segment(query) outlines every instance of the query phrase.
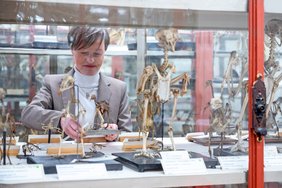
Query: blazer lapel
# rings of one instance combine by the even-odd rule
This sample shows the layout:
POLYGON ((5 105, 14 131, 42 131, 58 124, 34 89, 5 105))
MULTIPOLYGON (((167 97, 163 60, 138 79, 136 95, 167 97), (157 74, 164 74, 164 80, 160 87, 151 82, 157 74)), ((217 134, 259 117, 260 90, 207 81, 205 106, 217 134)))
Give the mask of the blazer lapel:
MULTIPOLYGON (((112 94, 110 88, 109 89, 110 84, 106 77, 101 74, 100 75, 99 87, 97 97, 97 103, 99 103, 103 101, 109 104, 110 98, 112 94)), ((103 116, 105 123, 109 123, 109 112, 103 114, 103 116)), ((100 124, 100 120, 98 116, 96 114, 94 121, 96 125, 98 125, 100 124)))
POLYGON ((112 94, 110 89, 109 88, 110 83, 108 81, 106 77, 101 74, 100 75, 99 87, 98 91, 97 102, 101 102, 104 101, 108 103, 109 103, 110 98, 112 94))

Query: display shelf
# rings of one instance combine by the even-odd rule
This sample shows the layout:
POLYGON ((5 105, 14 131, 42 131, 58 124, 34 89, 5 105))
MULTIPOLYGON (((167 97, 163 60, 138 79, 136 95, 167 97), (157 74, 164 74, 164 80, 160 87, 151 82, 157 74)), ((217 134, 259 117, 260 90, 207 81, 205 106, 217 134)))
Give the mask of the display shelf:
MULTIPOLYGON (((211 45, 216 36, 208 36, 205 41, 205 35, 197 35, 197 31, 210 34, 215 30, 234 31, 248 32, 248 18, 251 11, 248 0, 193 0, 189 1, 181 0, 177 3, 167 0, 150 0, 140 1, 124 0, 118 1, 110 0, 100 1, 82 0, 78 2, 70 2, 66 0, 41 0, 11 1, 5 0, 1 2, 0 23, 15 24, 40 25, 68 25, 88 24, 109 27, 124 27, 137 28, 144 31, 143 35, 136 40, 138 44, 143 43, 143 45, 138 45, 139 49, 131 51, 124 48, 121 50, 109 50, 105 55, 112 56, 137 56, 137 75, 138 77, 143 70, 145 65, 139 62, 146 62, 146 57, 157 56, 152 61, 162 62, 163 51, 148 51, 145 44, 145 28, 162 28, 173 27, 181 29, 193 30, 199 38, 194 38, 199 41, 196 50, 190 51, 177 51, 173 53, 169 53, 169 57, 186 58, 193 58, 191 74, 196 75, 198 84, 195 88, 195 94, 192 102, 196 101, 196 105, 190 106, 186 106, 189 111, 195 111, 196 116, 201 113, 197 109, 207 104, 205 96, 209 97, 202 83, 214 75, 222 77, 222 72, 224 72, 226 61, 229 56, 229 49, 223 49, 223 51, 212 51, 213 45, 210 49, 208 45, 211 45), (218 68, 209 63, 217 60, 218 68), (212 74, 215 72, 219 74, 212 74)), ((114 183, 118 186, 128 187, 128 182, 142 186, 142 183, 150 182, 148 186, 160 187, 189 186, 201 185, 242 184, 248 182, 246 171, 226 172, 222 173, 219 169, 214 169, 206 174, 197 174, 181 176, 167 176, 158 172, 143 176, 128 174, 124 174, 124 177, 118 178, 114 175, 110 174, 111 180, 107 178, 100 180, 91 180, 92 183, 98 186, 109 187, 114 183)), ((0 53, 5 54, 31 54, 40 55, 44 54, 52 56, 55 55, 71 55, 70 50, 25 49, 9 48, 0 49, 0 53)), ((265 23, 272 18, 282 19, 282 3, 274 0, 265 0, 265 23)), ((264 182, 281 181, 281 170, 272 170, 265 170, 265 177, 260 176, 258 179, 266 178, 264 182)), ((50 176, 51 179, 39 181, 41 187, 46 182, 51 186, 58 186, 57 177, 50 176)), ((90 182, 74 181, 75 186, 85 185, 90 182)), ((59 181, 64 186, 73 186, 69 182, 59 181)), ((31 185, 35 183, 24 182, 23 187, 31 185)), ((250 49, 243 49, 244 52, 250 51, 254 48, 249 44, 250 49)), ((259 163, 252 166, 260 166, 262 162, 259 163)), ((217 82, 216 89, 221 85, 217 82)), ((197 118, 196 122, 204 117, 197 118)), ((223 44, 221 49, 225 48, 225 44, 223 44)), ((248 36, 253 36, 251 31, 248 36)), ((241 111, 236 109, 237 114, 241 111)))
MULTIPOLYGON (((43 179, 35 180, 7 181, 0 181, 1 187, 6 188, 10 187, 19 188, 35 187, 40 188, 46 187, 63 188, 88 187, 90 185, 93 187, 97 187, 112 188, 114 184, 116 187, 130 187, 143 188, 146 184, 145 188, 158 187, 175 187, 194 186, 236 184, 246 184, 246 171, 242 170, 223 170, 218 168, 210 169, 203 173, 187 174, 176 174, 172 175, 164 174, 163 170, 149 171, 141 173, 131 169, 126 166, 123 166, 122 170, 116 171, 107 171, 107 175, 103 177, 95 178, 88 180, 77 179, 69 180, 59 180, 57 174, 46 174, 43 179)), ((207 154, 207 148, 188 141, 182 137, 176 137, 175 141, 177 149, 186 150, 191 152, 207 154)), ((105 142, 102 152, 106 154, 117 152, 121 152, 123 142, 105 142)), ((27 160, 13 158, 13 162, 19 164, 25 164, 27 160)), ((170 145, 170 140, 165 137, 164 142, 165 146, 170 145)), ((43 151, 38 151, 40 155, 44 155, 43 151)), ((85 144, 85 148, 89 147, 85 144)), ((36 151, 34 153, 36 156, 36 151)))
MULTIPOLYGON (((4 47, 0 47, 0 53, 3 54, 26 54, 31 55, 29 54, 36 55, 71 55, 71 50, 67 49, 45 49, 25 48, 18 48, 4 47)), ((105 55, 112 56, 121 56, 119 55, 126 56, 135 56, 137 55, 137 51, 136 50, 132 51, 131 50, 127 51, 126 50, 122 51, 111 51, 110 47, 108 51, 106 51, 105 55)), ((180 51, 170 52, 168 53, 169 57, 181 57, 179 56, 188 57, 194 57, 195 53, 194 51, 186 51, 182 50, 180 51)), ((146 57, 147 56, 162 56, 164 55, 162 51, 147 51, 146 57)))
MULTIPOLYGON (((24 23, 29 24, 33 22, 36 24, 46 24, 73 25, 79 22, 83 23, 100 24, 108 26, 127 26, 134 27, 138 26, 173 27, 199 29, 243 29, 247 30, 248 25, 247 21, 248 11, 248 0, 193 0, 189 1, 181 0, 176 3, 169 0, 153 0, 138 1, 122 0, 117 2, 113 0, 99 1, 84 0, 80 1, 54 0, 49 1, 45 0, 30 0, 21 2, 5 0, 1 2, 0 9, 2 10, 0 16, 0 22, 5 23, 24 23), (17 15, 19 10, 23 14, 17 15), (77 15, 72 13, 77 11, 77 15), (26 17, 22 15, 28 15, 26 17)), ((281 16, 282 10, 281 2, 274 0, 265 0, 266 21, 274 17, 281 16)))
POLYGON ((0 21, 4 23, 18 23, 19 21, 30 24, 32 18, 32 22, 43 24, 51 24, 70 25, 77 24, 78 20, 82 23, 100 24, 108 26, 129 26, 133 27, 144 26, 167 27, 167 26, 183 28, 204 29, 216 29, 220 28, 237 29, 247 29, 247 0, 230 0, 226 1, 216 0, 198 0, 186 1, 182 0, 177 3, 168 0, 152 1, 147 0, 143 1, 134 1, 124 0, 117 2, 113 0, 101 1, 97 1, 85 0, 77 2, 70 2, 65 0, 53 1, 40 0, 32 1, 25 1, 23 7, 15 1, 5 1, 2 2, 1 6, 5 7, 6 12, 0 15, 0 21), (18 11, 22 11, 22 15, 31 15, 29 16, 17 16, 18 11), (73 14, 74 11, 78 14, 73 14), (37 8, 31 8, 35 6, 37 8), (19 7, 16 9, 13 7, 19 7))
MULTIPOLYGON (((16 54, 41 55, 71 55, 71 50, 69 49, 45 49, 27 48, 17 48, 5 47, 1 47, 0 49, 0 53, 3 54, 16 54)), ((138 52, 134 51, 112 51, 108 50, 110 51, 106 51, 105 55, 111 56, 122 55, 129 55, 136 56, 138 52)))
MULTIPOLYGON (((161 170, 155 171, 137 172, 123 165, 123 169, 119 171, 108 171, 106 176, 98 178, 93 177, 93 179, 87 180, 81 180, 79 179, 70 181, 68 180, 59 180, 57 174, 46 174, 43 179, 34 180, 8 181, 1 180, 0 183, 2 188, 14 187, 15 188, 21 188, 36 187, 41 188, 45 187, 64 188, 81 187, 86 186, 112 188, 113 184, 117 187, 130 187, 143 188, 145 183, 147 188, 156 187, 176 187, 193 186, 216 185, 243 185, 247 183, 247 170, 223 170, 219 168, 209 169, 204 173, 191 174, 167 175, 161 170)), ((200 153, 204 155, 208 155, 208 148, 204 146, 191 142, 188 142, 184 137, 176 137, 175 140, 177 149, 185 149, 190 152, 200 153)), ((273 169, 265 169, 265 182, 281 182, 282 176, 282 169, 273 168, 273 169)), ((103 153, 108 154, 114 152, 121 152, 122 142, 104 142, 103 153)), ((12 162, 15 164, 26 164, 26 159, 18 159, 12 156, 12 162)), ((164 142, 165 146, 170 144, 169 139, 165 137, 164 142)), ((43 155, 42 150, 39 154, 43 155)))

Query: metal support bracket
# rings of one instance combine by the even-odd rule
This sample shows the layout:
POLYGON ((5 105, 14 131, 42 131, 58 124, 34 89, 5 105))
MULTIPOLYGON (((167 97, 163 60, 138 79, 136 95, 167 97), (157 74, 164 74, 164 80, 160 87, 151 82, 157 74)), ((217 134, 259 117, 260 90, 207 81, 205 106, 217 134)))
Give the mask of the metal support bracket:
POLYGON ((260 141, 262 140, 262 136, 264 136, 267 134, 266 125, 266 90, 264 82, 263 83, 262 78, 260 75, 257 80, 255 82, 253 86, 253 97, 252 95, 253 103, 253 114, 252 112, 253 120, 253 125, 252 125, 254 133, 255 134, 258 136, 257 140, 260 141))

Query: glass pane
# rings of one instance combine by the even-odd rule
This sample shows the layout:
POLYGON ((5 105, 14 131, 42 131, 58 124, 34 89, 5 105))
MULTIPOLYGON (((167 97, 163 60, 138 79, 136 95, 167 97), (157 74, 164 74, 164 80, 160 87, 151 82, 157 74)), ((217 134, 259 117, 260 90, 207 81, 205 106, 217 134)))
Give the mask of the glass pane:
POLYGON ((267 135, 265 136, 264 159, 264 168, 268 175, 264 177, 266 182, 274 182, 272 183, 266 183, 266 186, 270 188, 281 187, 282 179, 277 175, 282 172, 273 169, 281 169, 281 145, 282 141, 281 137, 282 115, 281 111, 282 93, 282 84, 281 86, 282 73, 281 66, 282 68, 281 58, 281 54, 282 50, 281 45, 281 36, 282 18, 281 16, 282 10, 279 5, 270 1, 265 1, 264 5, 265 10, 264 19, 264 72, 264 78, 266 89, 266 121, 267 135))
MULTIPOLYGON (((164 104, 159 103, 160 112, 155 113, 154 119, 154 123, 156 130, 156 137, 168 136, 168 128, 170 123, 173 124, 173 131, 175 136, 185 136, 188 130, 192 132, 194 128, 193 121, 194 123, 193 112, 191 102, 192 102, 191 91, 192 87, 187 85, 188 88, 186 93, 182 96, 177 96, 177 102, 174 104, 174 99, 172 93, 169 92, 170 94, 169 100, 163 103, 164 104), (173 117, 173 111, 174 105, 176 109, 175 113, 175 117, 173 117), (174 119, 172 123, 170 119, 174 119)), ((170 79, 180 77, 177 82, 170 86, 176 88, 180 91, 184 85, 182 77, 185 73, 189 75, 191 84, 193 82, 193 78, 191 77, 193 70, 193 62, 194 58, 195 44, 193 40, 192 30, 178 30, 178 40, 175 45, 175 51, 168 50, 168 63, 174 66, 175 68, 172 73, 170 79)), ((164 64, 165 60, 164 48, 160 46, 159 42, 156 38, 157 29, 149 28, 151 29, 147 29, 146 37, 147 41, 146 45, 147 51, 147 55, 145 60, 146 66, 150 66, 154 64, 159 68, 164 64)), ((170 71, 169 68, 163 73, 161 73, 163 77, 170 71)), ((158 82, 162 79, 158 77, 158 82)))

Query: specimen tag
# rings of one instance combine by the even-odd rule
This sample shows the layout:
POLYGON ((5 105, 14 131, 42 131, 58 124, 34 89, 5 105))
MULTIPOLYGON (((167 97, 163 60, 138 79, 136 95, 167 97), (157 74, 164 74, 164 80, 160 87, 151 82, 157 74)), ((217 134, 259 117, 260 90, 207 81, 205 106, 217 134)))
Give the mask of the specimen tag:
POLYGON ((161 162, 163 169, 165 174, 190 174, 201 173, 206 172, 206 167, 203 158, 192 158, 190 159, 187 151, 170 151, 166 152, 161 152, 162 159, 161 162))
POLYGON ((224 156, 222 157, 218 157, 218 159, 222 169, 227 170, 231 170, 240 169, 240 170, 244 169, 248 169, 248 156, 224 156))
POLYGON ((58 177, 61 180, 77 180, 94 179, 107 177, 108 174, 107 173, 106 167, 104 163, 99 163, 91 164, 87 163, 89 164, 81 164, 61 165, 56 165, 56 166, 58 177))
POLYGON ((44 174, 43 165, 41 164, 29 164, 27 165, 1 165, 0 168, 0 181, 8 181, 27 180, 32 180, 43 179, 44 174))

